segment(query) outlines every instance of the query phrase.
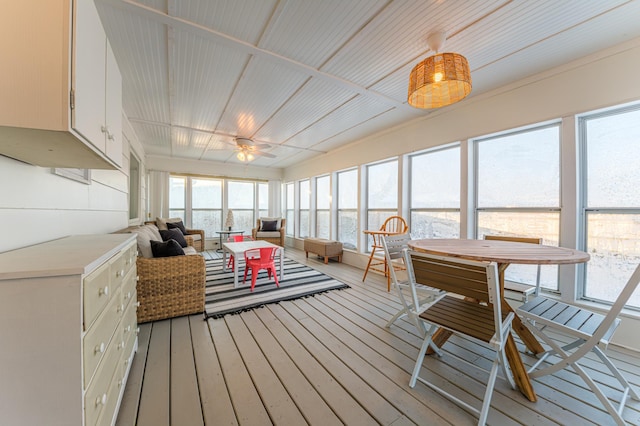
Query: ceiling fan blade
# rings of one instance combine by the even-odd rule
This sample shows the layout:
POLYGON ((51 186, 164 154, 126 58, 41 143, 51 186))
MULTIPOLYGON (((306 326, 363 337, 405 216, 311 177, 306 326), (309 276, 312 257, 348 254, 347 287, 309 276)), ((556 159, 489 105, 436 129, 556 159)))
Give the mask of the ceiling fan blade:
POLYGON ((236 137, 235 140, 236 145, 240 146, 244 146, 251 147, 257 149, 266 149, 271 148, 271 145, 269 144, 257 142, 249 138, 241 137, 236 137))
POLYGON ((272 154, 266 152, 258 151, 252 151, 251 153, 255 155, 256 155, 268 158, 276 158, 276 156, 272 154))

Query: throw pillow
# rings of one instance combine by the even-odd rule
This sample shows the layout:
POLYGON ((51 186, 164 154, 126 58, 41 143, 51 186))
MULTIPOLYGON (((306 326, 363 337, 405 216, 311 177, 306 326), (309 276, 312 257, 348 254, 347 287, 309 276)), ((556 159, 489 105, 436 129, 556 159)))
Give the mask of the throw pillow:
POLYGON ((187 235, 186 229, 182 221, 177 221, 179 222, 167 222, 167 225, 168 229, 179 229, 182 233, 183 235, 187 235))
POLYGON ((152 251, 154 257, 169 257, 173 256, 184 255, 184 251, 180 245, 177 241, 171 239, 167 241, 163 242, 157 241, 154 240, 150 241, 152 251))
POLYGON ((171 239, 175 240, 179 243, 181 247, 187 247, 187 243, 180 229, 173 228, 175 229, 161 230, 159 232, 163 241, 167 241, 171 239))
POLYGON ((261 228, 262 231, 278 231, 277 227, 276 229, 277 223, 276 219, 272 221, 262 221, 261 224, 262 225, 261 228))
POLYGON ((276 228, 276 230, 279 230, 281 227, 281 218, 273 217, 261 217, 260 219, 261 223, 261 227, 263 221, 277 221, 276 228))

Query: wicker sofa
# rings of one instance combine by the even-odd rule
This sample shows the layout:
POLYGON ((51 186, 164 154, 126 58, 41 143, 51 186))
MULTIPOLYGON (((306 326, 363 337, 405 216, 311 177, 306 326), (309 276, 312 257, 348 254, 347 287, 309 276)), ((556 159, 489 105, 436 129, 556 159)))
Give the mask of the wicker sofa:
POLYGON ((252 229, 252 238, 255 240, 263 240, 284 247, 285 235, 285 226, 286 218, 257 218, 257 227, 252 229), (264 231, 262 228, 262 220, 280 220, 280 227, 275 231, 264 231))
POLYGON ((142 226, 133 226, 120 231, 120 233, 136 233, 138 240, 137 272, 138 276, 137 291, 137 299, 140 304, 137 311, 138 322, 140 323, 204 312, 205 292, 205 259, 192 247, 185 247, 185 253, 191 253, 181 256, 153 258, 143 256, 143 252, 140 248, 140 244, 145 242, 150 228, 155 225, 146 225, 142 226))
POLYGON ((138 323, 146 322, 203 312, 205 295, 205 261, 201 255, 190 255, 160 258, 151 258, 137 257, 137 271, 139 278, 137 286, 137 294, 140 305, 138 309, 138 323))

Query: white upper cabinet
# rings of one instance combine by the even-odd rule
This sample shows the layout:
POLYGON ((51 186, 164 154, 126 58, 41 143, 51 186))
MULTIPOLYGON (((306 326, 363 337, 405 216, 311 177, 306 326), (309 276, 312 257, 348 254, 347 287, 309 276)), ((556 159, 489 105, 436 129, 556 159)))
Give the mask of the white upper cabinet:
POLYGON ((47 167, 110 169, 120 167, 122 163, 122 82, 120 73, 93 0, 53 0, 44 2, 40 0, 22 0, 14 2, 5 2, 0 19, 0 54, 3 62, 0 77, 0 154, 32 164, 47 167))

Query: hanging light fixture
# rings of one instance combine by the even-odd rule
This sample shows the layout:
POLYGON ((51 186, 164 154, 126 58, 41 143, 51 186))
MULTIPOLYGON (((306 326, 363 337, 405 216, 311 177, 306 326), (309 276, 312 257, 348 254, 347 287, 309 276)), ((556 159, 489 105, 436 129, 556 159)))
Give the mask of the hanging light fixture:
POLYGON ((437 53, 419 62, 412 70, 409 77, 408 104, 414 107, 425 109, 442 107, 460 101, 470 93, 472 88, 471 75, 468 62, 464 56, 456 53, 438 53, 444 44, 446 37, 446 32, 437 32, 429 35, 427 42, 431 50, 437 53))
POLYGON ((251 152, 251 151, 245 148, 241 148, 241 149, 237 154, 237 159, 243 162, 249 162, 253 160, 254 156, 251 152))

